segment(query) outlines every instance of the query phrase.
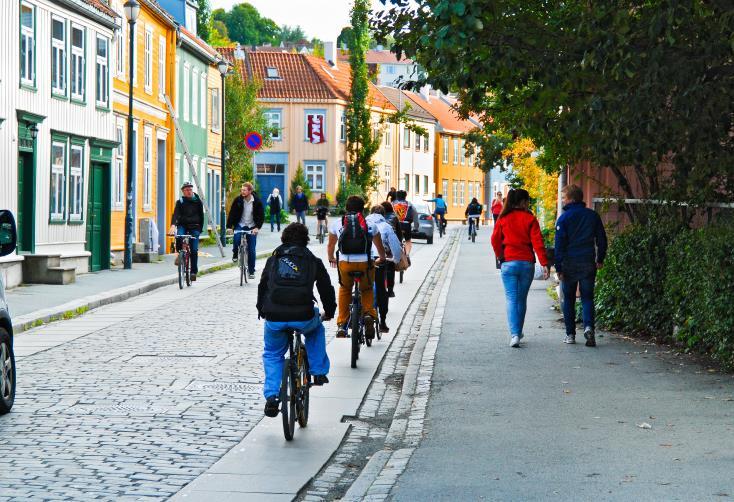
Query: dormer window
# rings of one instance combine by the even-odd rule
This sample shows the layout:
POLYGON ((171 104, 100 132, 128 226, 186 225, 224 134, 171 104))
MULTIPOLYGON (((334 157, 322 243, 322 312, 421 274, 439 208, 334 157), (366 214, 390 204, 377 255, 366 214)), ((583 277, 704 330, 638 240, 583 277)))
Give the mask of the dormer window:
POLYGON ((266 67, 266 77, 269 79, 279 79, 280 77, 279 72, 278 74, 278 69, 274 67, 266 67))

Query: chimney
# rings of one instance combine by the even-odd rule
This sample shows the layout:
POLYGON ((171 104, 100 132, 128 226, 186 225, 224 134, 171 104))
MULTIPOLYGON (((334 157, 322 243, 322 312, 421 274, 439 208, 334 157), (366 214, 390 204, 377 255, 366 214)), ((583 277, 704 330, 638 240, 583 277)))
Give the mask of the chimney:
POLYGON ((237 44, 234 51, 234 58, 237 60, 244 60, 245 58, 245 54, 240 45, 238 44, 237 44))
POLYGON ((337 68, 337 60, 336 45, 334 41, 329 41, 324 43, 324 55, 325 59, 332 67, 337 68))
POLYGON ((419 91, 420 94, 426 102, 430 102, 430 87, 427 83, 426 85, 422 86, 419 91))

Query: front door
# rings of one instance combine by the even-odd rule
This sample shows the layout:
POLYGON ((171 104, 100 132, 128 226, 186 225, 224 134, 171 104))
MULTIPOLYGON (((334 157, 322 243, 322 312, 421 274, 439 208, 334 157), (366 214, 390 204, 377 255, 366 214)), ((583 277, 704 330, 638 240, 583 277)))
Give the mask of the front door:
POLYGON ((110 200, 109 167, 105 164, 93 162, 90 173, 87 221, 87 249, 90 253, 90 271, 97 271, 109 268, 110 246, 109 242, 110 230, 110 200))
POLYGON ((19 252, 33 253, 34 248, 35 196, 34 198, 35 186, 35 172, 33 158, 33 154, 28 152, 18 152, 18 189, 17 226, 18 235, 17 242, 17 248, 19 252))

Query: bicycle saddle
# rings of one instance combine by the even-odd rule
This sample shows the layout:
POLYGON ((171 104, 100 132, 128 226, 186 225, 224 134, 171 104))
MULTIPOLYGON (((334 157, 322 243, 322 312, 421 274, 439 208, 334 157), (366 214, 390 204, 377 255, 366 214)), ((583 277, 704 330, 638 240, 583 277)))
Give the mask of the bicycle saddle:
POLYGON ((364 272, 360 271, 353 271, 348 273, 349 276, 355 278, 359 278, 364 276, 364 272))

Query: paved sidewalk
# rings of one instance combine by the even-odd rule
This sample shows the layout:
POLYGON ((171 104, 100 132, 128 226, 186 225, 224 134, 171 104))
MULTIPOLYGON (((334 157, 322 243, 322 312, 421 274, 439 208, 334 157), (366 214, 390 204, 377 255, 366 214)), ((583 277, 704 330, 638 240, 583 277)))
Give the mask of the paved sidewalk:
MULTIPOLYGON (((52 285, 40 284, 24 285, 8 290, 6 294, 13 318, 15 332, 21 332, 30 324, 38 320, 47 320, 81 307, 94 308, 105 304, 117 302, 173 283, 176 279, 176 271, 173 263, 175 256, 171 254, 162 255, 162 261, 148 264, 134 262, 132 271, 118 268, 77 276, 75 283, 67 285, 52 285)), ((226 247, 223 259, 217 245, 200 248, 199 264, 200 272, 231 264, 231 246, 226 247)), ((271 232, 267 222, 258 237, 257 251, 260 256, 268 254, 280 244, 280 232, 271 232)), ((315 230, 315 217, 307 217, 307 223, 313 233, 315 230)))
POLYGON ((549 282, 534 282, 530 293, 523 349, 511 349, 506 325, 504 294, 486 232, 475 245, 464 239, 449 295, 437 352, 424 433, 425 437, 391 492, 391 500, 720 500, 734 495, 734 378, 692 363, 687 357, 676 357, 664 348, 608 335, 598 338, 598 349, 588 348, 583 343, 563 345, 564 330, 545 290, 549 282))

